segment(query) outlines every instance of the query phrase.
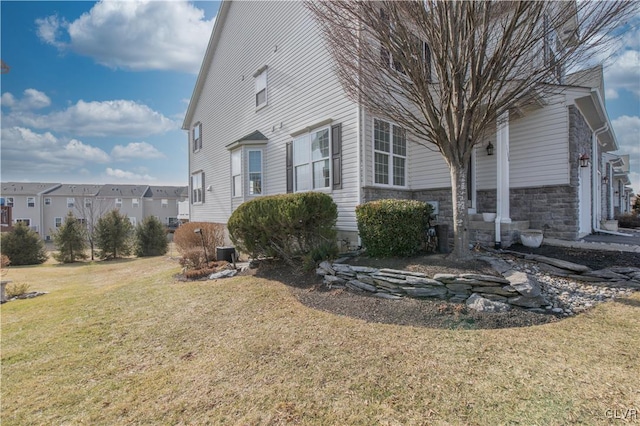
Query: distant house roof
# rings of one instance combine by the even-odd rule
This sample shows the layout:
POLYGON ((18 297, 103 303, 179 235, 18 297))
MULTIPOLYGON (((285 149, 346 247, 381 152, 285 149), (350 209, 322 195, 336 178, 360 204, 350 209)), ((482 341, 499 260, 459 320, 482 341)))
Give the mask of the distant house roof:
POLYGON ((188 194, 187 187, 173 186, 149 186, 144 196, 150 198, 178 198, 186 196, 188 194))
POLYGON ((100 189, 96 195, 99 197, 143 197, 147 191, 149 187, 148 185, 127 185, 105 184, 100 189))
POLYGON ((47 195, 60 196, 95 196, 99 191, 102 185, 79 184, 63 184, 58 187, 53 189, 46 192, 47 195))
POLYGON ((56 183, 39 183, 7 182, 2 184, 1 192, 2 196, 21 195, 35 195, 49 191, 56 188, 62 184, 56 183))

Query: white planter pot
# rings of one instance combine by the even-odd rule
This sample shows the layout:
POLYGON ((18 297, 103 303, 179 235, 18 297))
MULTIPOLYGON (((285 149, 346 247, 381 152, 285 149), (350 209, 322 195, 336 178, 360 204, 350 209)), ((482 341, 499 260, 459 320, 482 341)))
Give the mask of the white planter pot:
POLYGON ((496 213, 482 213, 483 219, 486 222, 494 222, 496 218, 496 213))
POLYGON ((525 230, 527 231, 522 231, 520 235, 522 244, 527 247, 536 248, 540 247, 542 243, 543 239, 543 232, 540 230, 525 230))

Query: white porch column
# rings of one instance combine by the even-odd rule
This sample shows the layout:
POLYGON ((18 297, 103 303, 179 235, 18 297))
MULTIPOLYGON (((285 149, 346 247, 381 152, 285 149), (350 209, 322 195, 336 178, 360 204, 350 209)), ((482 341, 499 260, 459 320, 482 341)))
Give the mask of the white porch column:
POLYGON ((507 110, 499 117, 497 125, 496 145, 497 159, 497 201, 496 210, 497 216, 496 220, 502 223, 511 223, 509 195, 510 192, 509 181, 509 114, 507 110))

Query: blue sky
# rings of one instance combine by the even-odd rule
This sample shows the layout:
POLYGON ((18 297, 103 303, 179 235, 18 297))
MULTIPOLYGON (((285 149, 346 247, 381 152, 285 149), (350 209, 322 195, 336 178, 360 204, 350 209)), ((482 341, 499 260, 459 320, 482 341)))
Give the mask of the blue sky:
MULTIPOLYGON (((4 1, 0 2, 1 24, 1 58, 10 68, 10 72, 1 76, 2 112, 1 176, 3 181, 43 181, 73 183, 146 183, 158 185, 187 185, 187 136, 180 128, 217 13, 219 1, 191 2, 173 0, 144 2, 134 1, 79 2, 44 1, 40 2, 4 1)), ((631 153, 631 178, 634 191, 640 193, 640 33, 637 27, 625 35, 621 47, 605 68, 605 81, 607 106, 622 153, 631 153)))

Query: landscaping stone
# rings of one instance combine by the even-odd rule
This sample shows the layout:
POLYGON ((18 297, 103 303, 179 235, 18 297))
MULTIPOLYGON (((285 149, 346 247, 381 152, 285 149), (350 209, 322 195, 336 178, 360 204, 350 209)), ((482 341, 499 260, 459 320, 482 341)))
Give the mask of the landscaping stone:
POLYGON ((210 280, 219 279, 223 278, 232 277, 236 275, 238 271, 235 269, 226 269, 221 271, 213 273, 207 278, 210 280))
POLYGON ((474 293, 466 300, 466 306, 471 309, 475 310, 479 312, 506 312, 510 310, 510 306, 505 303, 497 301, 493 301, 483 297, 476 293, 474 293))
POLYGON ((376 292, 377 288, 373 285, 367 284, 361 281, 356 280, 352 280, 347 282, 347 286, 354 286, 366 291, 372 292, 376 292))
POLYGON ((540 286, 537 282, 534 277, 527 274, 527 273, 515 271, 507 271, 504 275, 511 285, 516 291, 522 295, 530 298, 538 296, 541 292, 540 286))
POLYGON ((447 294, 447 290, 445 287, 423 288, 407 287, 403 287, 403 288, 408 296, 416 298, 435 297, 443 297, 447 294))

